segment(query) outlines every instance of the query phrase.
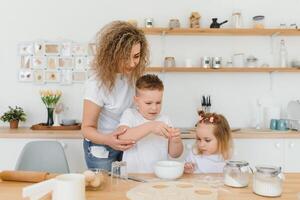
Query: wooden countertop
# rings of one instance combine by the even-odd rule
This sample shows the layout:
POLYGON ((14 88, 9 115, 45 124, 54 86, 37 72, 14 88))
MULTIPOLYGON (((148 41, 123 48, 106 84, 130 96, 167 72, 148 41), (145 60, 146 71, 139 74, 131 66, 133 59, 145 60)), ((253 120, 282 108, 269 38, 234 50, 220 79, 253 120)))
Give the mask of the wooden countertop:
MULTIPOLYGON (((95 200, 102 199, 117 200, 126 199, 126 192, 141 183, 138 182, 121 180, 120 182, 111 184, 110 179, 102 191, 86 191, 86 200, 95 200)), ((251 180, 249 186, 245 188, 233 188, 226 186, 221 187, 218 191, 218 200, 232 200, 236 199, 241 200, 264 200, 269 198, 264 197, 256 195, 252 192, 252 185, 251 180)), ((297 200, 297 196, 300 191, 300 173, 292 173, 288 174, 285 174, 286 178, 283 184, 283 192, 281 196, 276 198, 272 198, 270 199, 283 200, 297 200)), ((31 184, 30 183, 16 182, 0 181, 0 199, 7 200, 13 199, 14 200, 22 200, 22 188, 31 184)), ((207 174, 205 175, 185 175, 178 180, 188 182, 198 181, 204 178, 207 174)), ((139 175, 140 177, 153 179, 154 175, 147 174, 149 175, 139 175)), ((216 176, 221 177, 217 174, 211 175, 208 175, 212 177, 216 176)), ((50 200, 49 195, 48 197, 42 199, 50 200)))
MULTIPOLYGON (((16 129, 4 128, 0 128, 0 138, 17 138, 24 139, 39 138, 44 139, 42 138, 53 139, 79 139, 83 138, 80 130, 70 130, 66 131, 66 130, 61 131, 55 130, 52 131, 48 130, 32 130, 28 128, 20 128, 16 129)), ((233 138, 244 139, 270 138, 300 138, 300 131, 273 131, 266 129, 267 130, 246 129, 242 129, 237 131, 233 132, 233 138)), ((195 131, 190 131, 190 133, 181 134, 183 139, 195 139, 195 131)))

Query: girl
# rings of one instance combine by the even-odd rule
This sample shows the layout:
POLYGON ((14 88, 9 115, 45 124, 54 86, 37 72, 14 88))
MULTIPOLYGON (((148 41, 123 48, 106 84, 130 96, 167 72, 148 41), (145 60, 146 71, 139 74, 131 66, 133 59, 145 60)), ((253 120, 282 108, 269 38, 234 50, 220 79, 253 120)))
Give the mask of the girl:
POLYGON ((126 150, 132 147, 135 141, 127 139, 120 139, 119 136, 127 130, 115 131, 119 123, 120 118, 124 110, 132 106, 132 101, 134 94, 134 85, 136 80, 144 73, 145 67, 148 63, 149 57, 148 45, 144 34, 141 30, 126 22, 118 21, 114 21, 106 26, 97 34, 96 49, 96 53, 93 67, 95 74, 86 82, 83 109, 83 113, 82 130, 84 138, 83 145, 85 154, 85 158, 88 168, 100 168, 110 170, 112 161, 121 160, 122 156, 122 151, 126 150))
POLYGON ((222 115, 214 113, 205 113, 201 110, 199 113, 199 120, 196 126, 196 142, 194 146, 186 159, 185 168, 185 173, 221 173, 225 164, 225 160, 229 159, 230 155, 232 140, 230 128, 226 118, 222 115))

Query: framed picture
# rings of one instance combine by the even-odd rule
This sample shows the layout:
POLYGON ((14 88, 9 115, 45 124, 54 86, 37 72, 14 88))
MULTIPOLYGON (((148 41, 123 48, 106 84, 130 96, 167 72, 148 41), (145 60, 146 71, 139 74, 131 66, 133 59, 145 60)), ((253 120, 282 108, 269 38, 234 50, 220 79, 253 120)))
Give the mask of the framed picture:
POLYGON ((80 71, 82 70, 78 71, 74 70, 72 76, 72 81, 74 82, 81 83, 86 81, 87 79, 87 72, 84 70, 80 71))
POLYGON ((61 47, 60 51, 61 49, 60 55, 63 56, 71 56, 72 54, 71 47, 72 49, 72 42, 63 42, 61 43, 61 47))
POLYGON ((59 55, 60 53, 60 44, 58 43, 45 43, 45 55, 59 55))
POLYGON ((24 82, 32 82, 33 80, 33 74, 31 70, 25 70, 27 69, 23 70, 21 69, 19 72, 18 76, 19 80, 19 81, 24 82))
POLYGON ((56 83, 60 82, 60 74, 58 70, 49 70, 45 71, 45 81, 48 83, 56 83))
POLYGON ((79 57, 75 57, 74 61, 75 59, 75 68, 80 69, 82 69, 86 67, 87 63, 87 58, 83 56, 79 57))
POLYGON ((33 55, 33 43, 29 42, 23 42, 25 43, 20 43, 18 46, 18 55, 24 56, 29 55, 33 55))
POLYGON ((74 60, 73 57, 59 57, 58 60, 58 64, 59 68, 63 69, 68 68, 72 68, 74 67, 73 60, 74 60))
POLYGON ((44 84, 45 82, 45 71, 41 69, 37 69, 39 70, 33 70, 33 79, 34 83, 39 84, 44 84))
POLYGON ((47 59, 47 68, 50 69, 56 69, 59 65, 58 61, 58 57, 52 56, 48 56, 47 59))
POLYGON ((83 44, 73 43, 72 46, 72 55, 77 56, 86 56, 87 54, 87 44, 83 44))
POLYGON ((68 85, 72 84, 72 80, 73 70, 71 69, 61 69, 60 72, 60 84, 63 85, 68 85))
POLYGON ((94 43, 89 43, 88 46, 88 55, 90 56, 94 56, 96 53, 96 44, 94 43))
POLYGON ((46 64, 46 57, 44 56, 35 56, 31 57, 31 67, 34 68, 45 68, 46 64))
POLYGON ((37 56, 44 56, 45 52, 45 50, 44 41, 38 41, 34 42, 34 55, 37 56))
POLYGON ((20 57, 20 68, 26 69, 30 69, 31 65, 31 56, 26 56, 24 55, 20 57))

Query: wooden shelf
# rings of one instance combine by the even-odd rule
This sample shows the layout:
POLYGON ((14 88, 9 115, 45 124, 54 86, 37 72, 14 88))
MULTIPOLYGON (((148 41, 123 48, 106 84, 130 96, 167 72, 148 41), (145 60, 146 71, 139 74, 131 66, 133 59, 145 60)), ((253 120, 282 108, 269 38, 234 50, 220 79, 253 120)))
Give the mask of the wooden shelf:
POLYGON ((186 28, 177 28, 173 29, 165 28, 141 28, 144 32, 145 34, 150 35, 200 35, 221 36, 270 36, 274 35, 287 36, 300 36, 300 29, 278 29, 274 28, 256 29, 250 29, 246 28, 244 29, 222 28, 218 29, 202 28, 198 29, 186 28))
POLYGON ((255 72, 300 72, 300 68, 274 68, 276 67, 268 68, 262 68, 256 67, 258 68, 240 67, 224 67, 217 69, 210 68, 196 67, 149 67, 145 69, 148 72, 207 72, 211 73, 226 72, 243 72, 241 73, 248 72, 246 73, 255 72))

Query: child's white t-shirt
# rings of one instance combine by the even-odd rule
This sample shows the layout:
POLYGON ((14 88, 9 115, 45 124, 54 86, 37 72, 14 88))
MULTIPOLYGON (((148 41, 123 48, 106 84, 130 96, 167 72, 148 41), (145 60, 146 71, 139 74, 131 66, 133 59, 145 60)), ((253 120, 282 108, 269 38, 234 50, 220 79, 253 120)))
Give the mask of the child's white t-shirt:
MULTIPOLYGON (((168 139, 162 136, 157 135, 153 133, 151 133, 146 136, 138 141, 136 143, 133 147, 125 151, 124 151, 122 160, 127 162, 127 169, 128 173, 151 173, 154 171, 154 167, 155 163, 159 161, 168 159, 168 139)), ((119 126, 123 126, 122 125, 130 127, 130 128, 135 127, 149 121, 142 116, 136 109, 127 109, 123 114, 120 120, 119 126)), ((171 127, 171 123, 168 117, 163 115, 159 115, 154 121, 160 121, 165 123, 171 127)))
POLYGON ((194 154, 192 150, 191 150, 185 160, 187 162, 192 162, 196 164, 195 170, 194 173, 222 173, 225 165, 225 162, 221 155, 217 154, 209 155, 200 155, 194 154))
POLYGON ((101 107, 100 115, 98 121, 98 130, 104 133, 109 133, 117 129, 121 116, 125 109, 132 107, 134 92, 134 88, 130 85, 126 76, 119 74, 117 74, 115 85, 112 91, 110 92, 106 89, 96 77, 95 75, 88 79, 85 84, 85 94, 84 99, 89 100, 101 107))

